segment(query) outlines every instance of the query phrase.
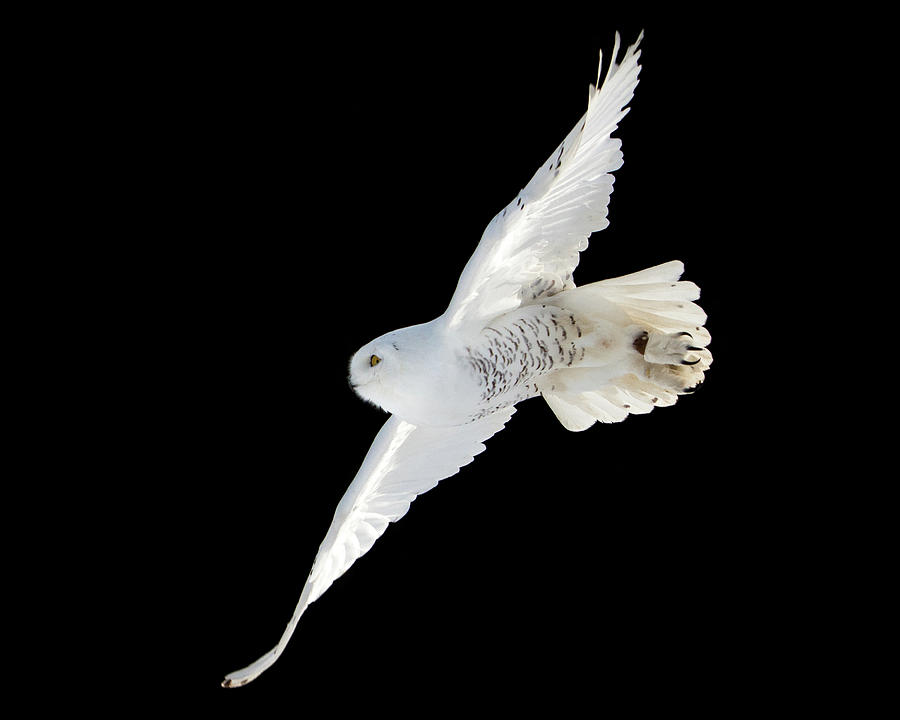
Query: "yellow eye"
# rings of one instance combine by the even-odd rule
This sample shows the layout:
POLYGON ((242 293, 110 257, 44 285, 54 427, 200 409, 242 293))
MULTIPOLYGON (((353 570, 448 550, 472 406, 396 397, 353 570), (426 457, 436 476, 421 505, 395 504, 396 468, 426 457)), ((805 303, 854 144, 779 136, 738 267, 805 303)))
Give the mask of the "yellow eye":
POLYGON ((380 363, 381 362, 381 358, 376 355, 373 354, 370 358, 370 366, 373 367, 380 363))

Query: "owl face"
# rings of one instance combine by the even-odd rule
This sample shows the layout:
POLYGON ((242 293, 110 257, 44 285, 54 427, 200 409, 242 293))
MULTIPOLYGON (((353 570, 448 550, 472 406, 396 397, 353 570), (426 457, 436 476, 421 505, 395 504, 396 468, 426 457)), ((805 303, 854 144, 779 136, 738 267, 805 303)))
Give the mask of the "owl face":
POLYGON ((363 399, 391 412, 392 399, 394 386, 402 368, 400 348, 397 342, 391 339, 389 334, 367 344, 355 353, 350 362, 348 380, 354 391, 363 399))

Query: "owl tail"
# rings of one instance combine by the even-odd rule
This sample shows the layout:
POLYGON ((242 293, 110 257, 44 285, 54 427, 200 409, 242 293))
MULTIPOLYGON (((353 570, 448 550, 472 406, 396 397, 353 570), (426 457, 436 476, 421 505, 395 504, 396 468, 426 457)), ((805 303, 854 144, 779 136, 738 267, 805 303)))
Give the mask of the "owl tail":
POLYGON ((585 350, 579 363, 544 376, 539 383, 541 393, 562 424, 569 430, 581 431, 598 422, 619 422, 632 413, 648 413, 655 407, 673 405, 679 396, 693 392, 702 381, 713 359, 708 347, 710 335, 704 326, 707 314, 693 301, 699 298, 700 290, 694 283, 679 280, 684 268, 681 262, 673 261, 632 274, 583 286, 560 293, 545 301, 575 313, 590 330, 585 339, 585 350))

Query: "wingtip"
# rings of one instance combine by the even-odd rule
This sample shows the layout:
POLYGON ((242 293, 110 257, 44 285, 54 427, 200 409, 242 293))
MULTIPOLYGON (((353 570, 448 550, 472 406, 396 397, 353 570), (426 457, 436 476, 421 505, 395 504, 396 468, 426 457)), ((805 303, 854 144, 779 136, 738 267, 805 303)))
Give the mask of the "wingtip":
POLYGON ((245 678, 235 683, 231 675, 225 677, 221 683, 221 687, 230 688, 241 687, 249 683, 251 678, 245 678))
MULTIPOLYGON (((607 70, 606 77, 607 79, 618 65, 616 61, 621 47, 621 35, 617 29, 614 34, 614 44, 612 52, 610 64, 607 70)), ((599 57, 596 83, 589 88, 598 90, 601 86, 601 77, 603 65, 603 52, 601 47, 598 53, 599 57)), ((644 35, 644 30, 641 29, 634 43, 627 48, 626 55, 639 54, 639 47, 644 35)), ((592 95, 589 90, 589 97, 592 95)))
MULTIPOLYGON (((640 56, 640 45, 644 37, 644 30, 641 28, 634 42, 626 48, 625 57, 632 56, 640 56)), ((619 45, 617 40, 615 47, 618 49, 619 45)))

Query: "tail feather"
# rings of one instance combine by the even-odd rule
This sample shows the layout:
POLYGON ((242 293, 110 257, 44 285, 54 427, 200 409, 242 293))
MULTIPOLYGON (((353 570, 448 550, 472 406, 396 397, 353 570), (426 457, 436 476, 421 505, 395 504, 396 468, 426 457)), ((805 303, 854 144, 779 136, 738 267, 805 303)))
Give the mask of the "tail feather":
MULTIPOLYGON (((543 396, 549 406, 561 423, 567 430, 575 432, 581 431, 590 427, 599 419, 595 413, 590 412, 590 408, 585 406, 584 398, 562 391, 556 392, 544 392, 543 396)), ((614 422, 614 419, 607 422, 614 422)))
POLYGON ((643 286, 656 283, 661 283, 678 281, 684 270, 684 264, 680 261, 671 261, 625 275, 607 279, 592 284, 599 285, 607 288, 637 286, 643 286))
POLYGON ((635 323, 647 326, 647 329, 663 333, 690 332, 697 347, 704 347, 710 343, 711 337, 703 326, 707 318, 706 313, 692 301, 700 298, 700 288, 693 282, 678 280, 685 269, 681 261, 672 261, 636 273, 595 283, 586 287, 593 287, 599 295, 621 307, 635 323))
POLYGON ((619 422, 629 415, 649 412, 655 407, 673 405, 679 395, 690 392, 701 383, 713 359, 708 347, 711 337, 705 326, 707 315, 695 302, 701 291, 695 283, 679 280, 684 268, 681 262, 673 261, 628 275, 583 286, 557 294, 548 301, 579 313, 587 327, 595 326, 603 336, 597 346, 605 353, 592 358, 590 348, 580 367, 563 368, 545 377, 539 386, 543 396, 565 428, 573 431, 584 430, 595 422, 619 422), (618 347, 618 353, 609 351, 610 346, 618 347))

